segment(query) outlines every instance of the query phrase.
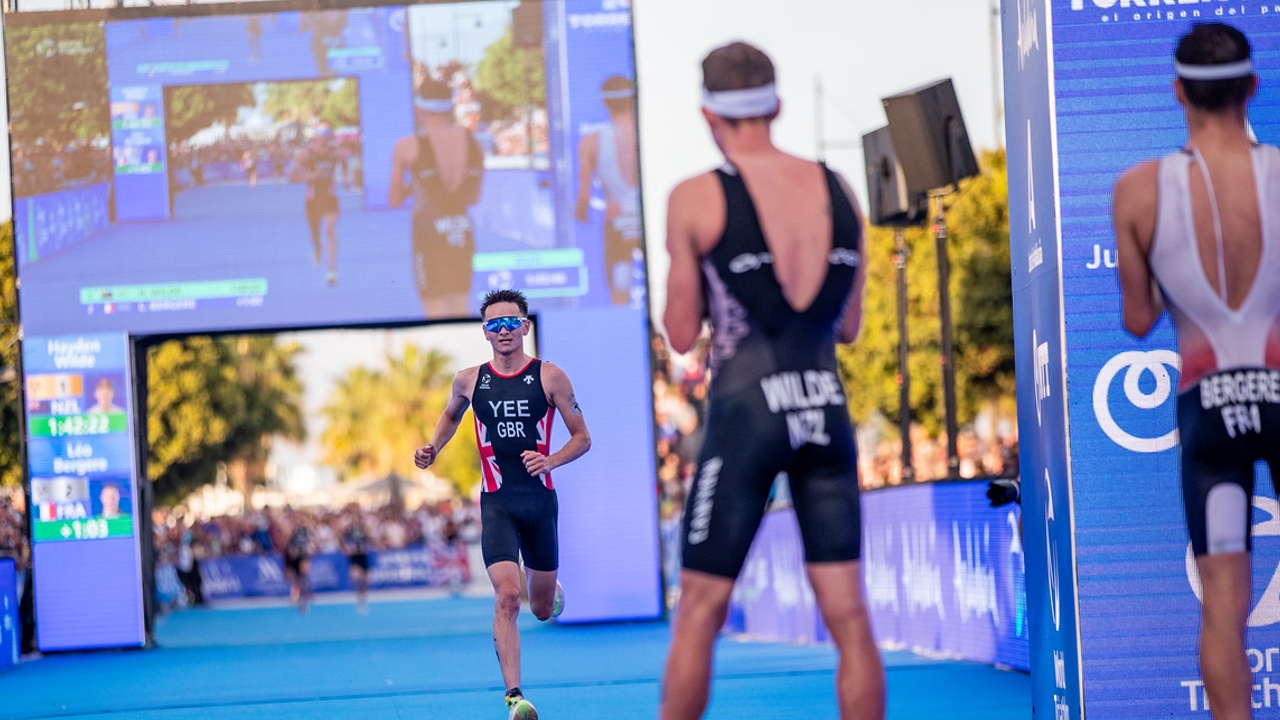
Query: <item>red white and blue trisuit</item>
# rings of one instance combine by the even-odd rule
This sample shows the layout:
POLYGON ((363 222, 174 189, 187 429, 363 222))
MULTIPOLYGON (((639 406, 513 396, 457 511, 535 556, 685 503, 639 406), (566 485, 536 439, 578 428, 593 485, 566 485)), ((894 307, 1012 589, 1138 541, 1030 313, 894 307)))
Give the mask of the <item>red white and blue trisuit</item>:
POLYGON ((542 361, 533 358, 524 368, 512 375, 501 375, 489 362, 480 367, 471 397, 482 472, 482 549, 486 567, 501 561, 519 562, 522 555, 526 567, 543 572, 558 569, 558 544, 557 535, 558 501, 550 473, 533 476, 525 468, 521 453, 531 450, 549 456, 551 430, 555 409, 548 400, 541 378, 542 361))

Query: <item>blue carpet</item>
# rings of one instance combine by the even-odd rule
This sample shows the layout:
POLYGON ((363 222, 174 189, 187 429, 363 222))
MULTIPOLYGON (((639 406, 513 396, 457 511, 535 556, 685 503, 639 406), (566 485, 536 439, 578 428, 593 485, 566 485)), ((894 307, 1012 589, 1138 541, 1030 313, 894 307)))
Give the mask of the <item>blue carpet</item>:
MULTIPOLYGON (((455 598, 372 603, 368 615, 359 615, 347 604, 319 605, 306 618, 285 607, 187 610, 158 620, 156 649, 49 655, 0 674, 0 716, 7 719, 112 717, 145 720, 240 720, 249 718, 350 720, 368 718, 443 720, 505 717, 500 679, 490 637, 492 602, 486 599, 455 598)), ((629 717, 656 718, 659 680, 671 632, 666 622, 572 626, 539 623, 526 613, 522 615, 523 687, 545 720, 596 720, 622 712, 629 717)), ((834 653, 830 647, 768 644, 725 639, 719 643, 710 719, 763 715, 769 718, 836 718, 833 683, 834 653)), ((890 719, 938 718, 1007 720, 1030 717, 1029 676, 971 663, 927 659, 908 652, 886 652, 890 719)))

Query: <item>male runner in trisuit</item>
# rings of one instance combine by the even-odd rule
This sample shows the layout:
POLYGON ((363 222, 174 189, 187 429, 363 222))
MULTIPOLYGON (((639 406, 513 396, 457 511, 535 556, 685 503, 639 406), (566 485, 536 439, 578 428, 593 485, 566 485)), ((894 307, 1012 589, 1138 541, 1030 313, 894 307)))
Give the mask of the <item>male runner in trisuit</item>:
POLYGON ((393 207, 400 205, 412 190, 414 201, 412 225, 415 281, 428 319, 467 316, 472 276, 472 258, 474 254, 474 235, 468 207, 478 202, 484 170, 484 152, 467 130, 454 122, 454 107, 451 88, 446 84, 429 78, 422 83, 414 99, 416 134, 399 139, 394 147, 389 201, 393 207), (410 184, 405 182, 406 171, 411 174, 410 184))
POLYGON ((320 263, 322 254, 321 239, 322 228, 328 241, 328 271, 325 282, 332 285, 337 283, 336 268, 337 242, 336 227, 339 211, 339 203, 334 188, 334 175, 341 168, 345 186, 345 165, 334 142, 334 134, 330 125, 322 122, 316 127, 310 145, 299 152, 290 176, 290 182, 306 181, 306 212, 312 239, 315 263, 320 263))
POLYGON ((568 377, 560 368, 525 354, 523 342, 529 331, 527 300, 519 291, 500 290, 487 293, 480 310, 485 336, 494 350, 491 362, 461 370, 454 379, 451 397, 429 443, 415 452, 415 463, 420 469, 430 466, 446 443, 452 438, 468 406, 473 409, 483 477, 481 501, 483 558, 495 592, 494 642, 507 692, 506 701, 511 720, 536 720, 538 714, 520 691, 520 641, 516 621, 520 607, 521 570, 518 563, 523 557, 531 611, 541 621, 561 614, 565 597, 556 579, 558 564, 557 516, 559 506, 550 471, 582 456, 590 447, 591 439, 568 377), (556 409, 572 436, 559 451, 551 452, 551 431, 556 409))
POLYGON ((860 563, 860 505, 854 437, 835 357, 836 342, 852 342, 858 335, 865 270, 861 258, 861 219, 847 184, 825 166, 784 153, 773 145, 769 129, 779 110, 772 62, 760 49, 738 41, 712 51, 703 62, 703 115, 726 162, 720 169, 685 180, 671 192, 668 209, 669 278, 664 322, 673 351, 689 352, 700 334, 704 317, 710 318, 712 379, 706 436, 684 514, 682 587, 663 684, 660 717, 665 720, 701 718, 708 702, 714 642, 724 623, 731 593, 765 509, 775 476, 786 471, 803 540, 808 577, 839 655, 837 694, 841 719, 884 717, 883 670, 870 626, 860 563))
POLYGON ((1250 521, 1255 461, 1267 460, 1274 481, 1280 474, 1280 234, 1271 215, 1280 209, 1280 149, 1253 143, 1248 133, 1246 107, 1257 88, 1248 40, 1237 30, 1221 23, 1199 24, 1179 40, 1175 55, 1174 94, 1184 109, 1189 132, 1185 149, 1129 169, 1116 182, 1113 208, 1125 329, 1139 337, 1147 335, 1167 306, 1174 323, 1181 360, 1177 416, 1181 450, 1182 486, 1188 529, 1203 591, 1199 660, 1209 709, 1217 720, 1250 718, 1253 686, 1244 643, 1250 603, 1250 521))
POLYGON ((582 137, 579 144, 579 189, 576 206, 576 217, 579 222, 587 221, 592 177, 598 175, 606 200, 604 244, 605 271, 613 305, 628 304, 631 300, 633 250, 639 250, 642 236, 638 166, 637 125, 635 113, 635 90, 632 81, 620 76, 611 76, 601 85, 601 97, 609 113, 610 123, 598 131, 582 137))

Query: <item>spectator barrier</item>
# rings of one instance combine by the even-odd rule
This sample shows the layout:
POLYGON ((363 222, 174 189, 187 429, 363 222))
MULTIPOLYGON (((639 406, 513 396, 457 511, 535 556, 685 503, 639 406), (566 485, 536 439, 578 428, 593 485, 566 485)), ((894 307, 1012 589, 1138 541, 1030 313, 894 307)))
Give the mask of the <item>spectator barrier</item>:
POLYGON ((18 663, 21 643, 19 637, 20 627, 18 612, 19 603, 15 561, 10 558, 0 558, 0 670, 11 668, 18 663))
MULTIPOLYGON (((369 588, 438 587, 469 583, 471 574, 466 547, 438 545, 369 552, 369 588)), ((288 596, 289 588, 282 556, 276 553, 246 556, 231 556, 203 559, 198 562, 205 601, 249 597, 267 597, 288 596)), ((322 553, 311 556, 309 579, 315 592, 349 591, 355 589, 350 580, 348 557, 339 553, 322 553)), ((168 562, 156 564, 158 600, 162 603, 175 601, 182 593, 182 585, 175 567, 168 562)))
MULTIPOLYGON (((906 648, 929 654, 967 659, 1025 670, 1030 670, 1025 587, 1025 561, 1020 532, 1020 508, 1015 505, 994 509, 987 504, 987 480, 917 483, 862 493, 863 568, 874 633, 882 648, 906 648)), ((767 513, 732 595, 727 630, 770 641, 813 643, 830 641, 804 573, 802 547, 793 509, 786 508, 767 513)))

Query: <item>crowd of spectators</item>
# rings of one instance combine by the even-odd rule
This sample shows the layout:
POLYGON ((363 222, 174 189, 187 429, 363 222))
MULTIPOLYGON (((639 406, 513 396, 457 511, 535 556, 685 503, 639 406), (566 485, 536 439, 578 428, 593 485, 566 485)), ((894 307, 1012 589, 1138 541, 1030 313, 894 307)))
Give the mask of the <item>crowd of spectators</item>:
POLYGON ((200 518, 188 515, 183 507, 157 509, 152 515, 156 567, 173 566, 184 593, 178 605, 203 605, 199 570, 199 562, 213 558, 283 553, 299 527, 306 528, 307 555, 353 552, 347 543, 348 529, 355 523, 362 523, 367 541, 361 551, 390 551, 427 546, 450 545, 458 548, 480 541, 480 514, 478 504, 465 499, 426 503, 414 509, 391 505, 369 510, 352 503, 344 508, 270 508, 245 514, 200 518))
POLYGON ((25 502, 23 493, 16 489, 11 492, 0 492, 0 557, 10 557, 14 559, 19 573, 25 570, 30 557, 30 549, 25 531, 25 502))
MULTIPOLYGON (((189 185, 200 185, 214 180, 207 176, 206 169, 213 164, 222 166, 221 177, 229 176, 237 180, 249 178, 252 171, 255 179, 284 178, 299 151, 307 145, 308 140, 303 128, 298 126, 288 133, 282 132, 271 138, 253 138, 245 136, 221 139, 205 145, 194 145, 189 142, 171 144, 169 150, 169 168, 176 190, 189 185)), ((346 184, 351 187, 361 187, 363 182, 360 159, 361 148, 358 135, 342 133, 337 136, 337 152, 344 161, 342 167, 347 174, 346 184)))
POLYGON ((479 507, 469 500, 425 503, 416 509, 404 509, 391 505, 376 509, 366 509, 353 505, 341 509, 321 508, 271 508, 246 514, 202 519, 187 516, 182 508, 157 510, 153 514, 154 546, 158 562, 176 562, 182 544, 189 544, 198 558, 278 553, 284 548, 293 529, 302 524, 309 529, 311 554, 344 552, 342 539, 349 525, 359 519, 365 526, 371 550, 396 550, 438 542, 464 542, 479 538, 479 507))
POLYGON ((13 164, 12 169, 13 191, 16 197, 26 197, 106 181, 111 177, 111 157, 104 140, 77 139, 63 144, 41 138, 28 142, 14 141, 12 149, 13 164))

